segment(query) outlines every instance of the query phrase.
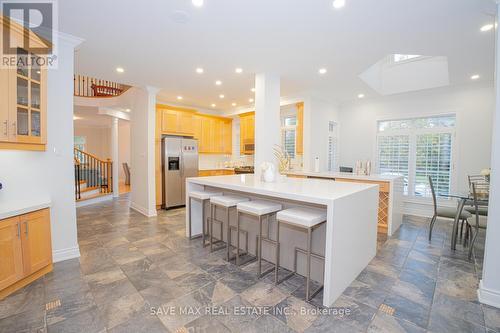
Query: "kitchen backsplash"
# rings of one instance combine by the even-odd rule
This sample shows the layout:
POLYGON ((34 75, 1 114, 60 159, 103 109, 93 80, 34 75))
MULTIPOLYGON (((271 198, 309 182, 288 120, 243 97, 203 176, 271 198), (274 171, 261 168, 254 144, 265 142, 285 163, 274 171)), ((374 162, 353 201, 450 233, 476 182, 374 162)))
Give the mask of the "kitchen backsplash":
POLYGON ((238 158, 233 158, 234 155, 229 155, 207 154, 199 154, 199 170, 210 170, 223 168, 228 164, 232 166, 235 165, 242 166, 246 166, 251 165, 252 167, 254 163, 254 159, 252 155, 245 156, 241 156, 238 158))

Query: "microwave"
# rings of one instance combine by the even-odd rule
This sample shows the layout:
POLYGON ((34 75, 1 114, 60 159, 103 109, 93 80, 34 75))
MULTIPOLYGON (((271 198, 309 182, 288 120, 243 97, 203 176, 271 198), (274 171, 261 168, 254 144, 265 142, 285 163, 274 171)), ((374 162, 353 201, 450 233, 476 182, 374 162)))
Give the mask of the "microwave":
POLYGON ((253 153, 255 149, 255 144, 253 143, 245 143, 247 144, 243 144, 243 152, 246 153, 253 153))

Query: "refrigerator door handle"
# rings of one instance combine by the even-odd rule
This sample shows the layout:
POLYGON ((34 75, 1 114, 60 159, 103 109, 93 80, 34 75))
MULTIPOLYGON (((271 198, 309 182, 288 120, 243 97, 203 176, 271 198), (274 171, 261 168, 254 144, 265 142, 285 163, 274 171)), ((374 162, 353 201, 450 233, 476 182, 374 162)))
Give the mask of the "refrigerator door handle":
POLYGON ((185 177, 184 176, 184 164, 183 157, 182 146, 181 149, 179 156, 179 169, 181 178, 185 177))

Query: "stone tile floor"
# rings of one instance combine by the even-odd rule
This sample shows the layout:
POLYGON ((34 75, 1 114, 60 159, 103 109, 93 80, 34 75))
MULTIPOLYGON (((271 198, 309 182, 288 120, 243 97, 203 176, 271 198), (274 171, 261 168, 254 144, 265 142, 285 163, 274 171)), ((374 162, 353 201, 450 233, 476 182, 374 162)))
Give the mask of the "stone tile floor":
POLYGON ((476 292, 478 281, 477 267, 467 260, 462 246, 455 253, 449 250, 449 223, 440 220, 436 225, 432 243, 427 241, 427 219, 408 217, 396 235, 387 240, 380 237, 378 255, 336 302, 333 308, 322 308, 320 293, 309 304, 303 301, 304 290, 302 277, 296 276, 277 286, 273 286, 271 276, 257 280, 255 263, 239 268, 223 260, 224 250, 211 253, 197 240, 189 241, 184 236, 184 209, 161 211, 157 218, 146 218, 128 208, 128 198, 123 196, 114 201, 78 209, 78 230, 81 258, 55 264, 54 271, 0 302, 0 332, 260 332, 500 332, 500 310, 478 303, 476 292))

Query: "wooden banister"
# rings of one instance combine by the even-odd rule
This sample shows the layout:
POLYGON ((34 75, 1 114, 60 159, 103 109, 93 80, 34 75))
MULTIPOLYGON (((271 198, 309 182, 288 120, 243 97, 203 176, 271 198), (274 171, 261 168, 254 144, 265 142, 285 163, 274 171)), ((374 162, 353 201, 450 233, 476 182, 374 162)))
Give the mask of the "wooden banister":
POLYGON ((110 81, 98 79, 82 75, 76 74, 74 76, 74 96, 83 97, 96 97, 100 98, 120 96, 122 94, 130 88, 130 86, 110 81))
POLYGON ((113 184, 112 160, 110 159, 103 160, 92 154, 81 150, 77 148, 74 148, 75 176, 75 196, 76 200, 81 200, 81 188, 82 183, 85 184, 88 189, 98 189, 100 193, 113 193, 112 182, 113 184))

